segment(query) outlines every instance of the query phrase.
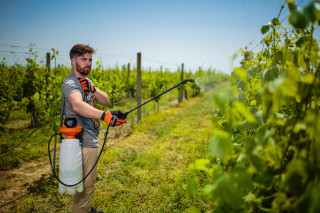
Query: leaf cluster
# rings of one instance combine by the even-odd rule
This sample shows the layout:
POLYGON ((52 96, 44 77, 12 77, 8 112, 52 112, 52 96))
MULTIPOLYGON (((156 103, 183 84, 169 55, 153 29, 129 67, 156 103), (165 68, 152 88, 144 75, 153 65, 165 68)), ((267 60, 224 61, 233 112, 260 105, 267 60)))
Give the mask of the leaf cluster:
MULTIPOLYGON (((230 87, 221 92, 214 95, 215 104, 218 109, 215 115, 219 125, 214 131, 208 146, 208 158, 198 160, 190 166, 190 171, 204 171, 210 178, 210 182, 204 182, 196 175, 190 183, 188 194, 193 192, 195 187, 204 185, 202 190, 207 202, 218 212, 320 212, 320 206, 320 163, 320 140, 319 136, 320 128, 320 58, 318 41, 313 38, 314 25, 311 25, 303 30, 294 29, 290 32, 274 20, 267 26, 261 28, 262 34, 266 33, 269 26, 273 28, 272 34, 265 37, 265 47, 258 53, 250 52, 248 57, 242 63, 242 67, 235 68, 232 74, 230 87)), ((287 1, 291 11, 296 10, 292 1, 287 1)), ((243 56, 248 55, 247 51, 243 51, 243 56)))

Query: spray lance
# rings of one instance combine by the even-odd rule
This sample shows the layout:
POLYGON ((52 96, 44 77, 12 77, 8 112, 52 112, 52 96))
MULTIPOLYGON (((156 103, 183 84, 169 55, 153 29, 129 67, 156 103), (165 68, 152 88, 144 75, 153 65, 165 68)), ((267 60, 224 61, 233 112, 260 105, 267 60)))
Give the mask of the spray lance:
MULTIPOLYGON (((127 115, 133 111, 134 111, 148 103, 161 96, 177 87, 188 82, 195 82, 195 79, 193 79, 189 78, 191 79, 186 79, 181 82, 178 84, 165 91, 158 95, 143 103, 127 112, 123 113, 123 117, 119 118, 121 119, 127 117, 127 115)), ((113 122, 117 121, 116 120, 115 118, 113 122)))
POLYGON ((188 82, 195 82, 195 79, 186 79, 184 80, 178 84, 165 91, 149 100, 136 107, 135 108, 130 110, 130 111, 124 113, 125 117, 126 116, 133 111, 139 108, 153 100, 172 90, 177 87, 188 82))
MULTIPOLYGON (((62 127, 62 121, 60 118, 60 129, 59 127, 60 134, 56 133, 50 138, 48 145, 48 150, 50 163, 52 171, 54 176, 59 182, 59 192, 64 194, 65 190, 68 194, 74 194, 76 191, 81 192, 83 189, 82 183, 89 175, 93 170, 97 163, 105 146, 110 125, 113 127, 115 123, 118 118, 114 114, 108 125, 105 135, 103 144, 97 159, 91 170, 82 179, 82 166, 78 166, 77 171, 74 171, 74 164, 82 165, 82 161, 79 156, 79 154, 73 153, 74 149, 79 150, 79 141, 73 137, 81 131, 81 127, 77 127, 74 121, 71 122, 71 124, 65 123, 66 127, 62 127), (56 135, 60 135, 60 141, 62 142, 60 148, 60 165, 59 169, 60 179, 57 176, 55 172, 56 140, 56 135), (54 153, 53 160, 52 162, 50 151, 50 144, 53 137, 55 138, 54 143, 54 153), (66 164, 72 171, 62 171, 60 166, 66 164), (69 157, 65 157, 66 154, 62 158, 61 153, 67 153, 69 157), (62 139, 62 134, 66 135, 66 139, 62 139), (76 179, 74 178, 75 174, 78 174, 76 179), (69 156, 73 156, 73 158, 69 156), (73 162, 76 161, 77 163, 73 162)), ((120 119, 126 118, 128 114, 137 109, 157 98, 161 96, 179 86, 188 82, 195 82, 195 79, 186 79, 176 85, 156 96, 136 107, 127 112, 123 113, 123 116, 120 117, 120 119)), ((81 148, 80 151, 81 154, 81 148)))

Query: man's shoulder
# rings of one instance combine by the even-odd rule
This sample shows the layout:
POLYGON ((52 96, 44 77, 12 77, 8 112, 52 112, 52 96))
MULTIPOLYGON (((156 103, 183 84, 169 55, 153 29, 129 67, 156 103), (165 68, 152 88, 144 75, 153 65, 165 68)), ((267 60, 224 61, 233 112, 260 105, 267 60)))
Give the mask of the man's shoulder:
POLYGON ((80 92, 81 94, 81 86, 78 80, 75 75, 73 75, 72 73, 68 75, 65 79, 62 86, 62 91, 67 97, 70 93, 75 92, 80 92))
POLYGON ((72 73, 70 74, 65 78, 63 83, 63 87, 68 86, 76 87, 80 86, 80 82, 79 84, 78 81, 77 77, 73 74, 72 73))
POLYGON ((77 80, 76 76, 74 74, 70 73, 64 80, 64 84, 66 82, 74 81, 77 80))

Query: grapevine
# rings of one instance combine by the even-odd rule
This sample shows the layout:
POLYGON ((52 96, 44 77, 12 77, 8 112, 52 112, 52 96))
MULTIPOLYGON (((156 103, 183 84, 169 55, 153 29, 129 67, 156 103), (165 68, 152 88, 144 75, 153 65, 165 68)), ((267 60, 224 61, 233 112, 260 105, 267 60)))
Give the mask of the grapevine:
POLYGON ((312 1, 303 8, 297 8, 294 1, 285 1, 280 10, 281 13, 284 5, 288 5, 290 12, 289 21, 295 28, 284 27, 278 20, 279 16, 261 28, 261 33, 266 35, 263 40, 264 48, 258 53, 249 52, 246 48, 241 50, 246 59, 242 61, 242 67, 235 68, 231 77, 231 86, 221 93, 216 93, 214 97, 217 109, 214 119, 219 123, 213 134, 208 146, 208 158, 200 159, 189 165, 190 171, 194 173, 194 177, 187 186, 187 195, 191 200, 197 193, 196 189, 200 188, 208 203, 216 212, 320 212, 320 141, 319 137, 320 127, 320 81, 319 77, 320 67, 319 43, 313 36, 314 30, 320 22, 320 1, 312 1), (206 175, 199 176, 199 170, 206 175))

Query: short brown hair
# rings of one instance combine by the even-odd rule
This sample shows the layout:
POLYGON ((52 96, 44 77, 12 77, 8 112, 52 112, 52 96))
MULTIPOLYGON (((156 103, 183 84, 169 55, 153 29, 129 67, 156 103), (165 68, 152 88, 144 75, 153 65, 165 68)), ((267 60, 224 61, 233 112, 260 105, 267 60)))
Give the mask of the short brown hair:
POLYGON ((88 45, 81 44, 78 44, 74 45, 70 51, 70 59, 80 56, 81 56, 86 53, 95 53, 95 50, 91 47, 88 45))

